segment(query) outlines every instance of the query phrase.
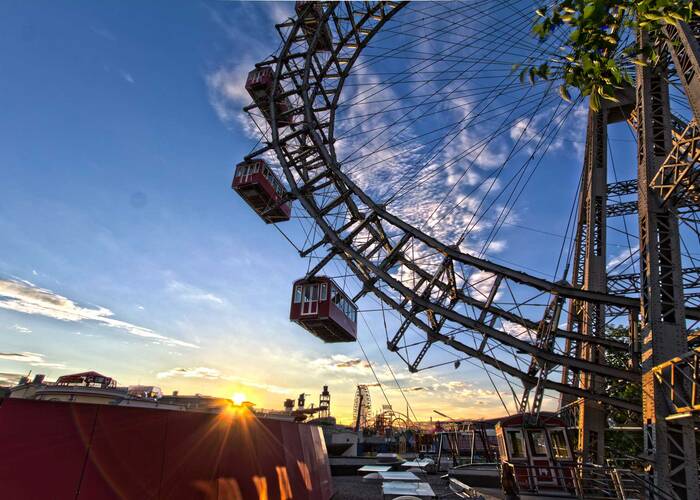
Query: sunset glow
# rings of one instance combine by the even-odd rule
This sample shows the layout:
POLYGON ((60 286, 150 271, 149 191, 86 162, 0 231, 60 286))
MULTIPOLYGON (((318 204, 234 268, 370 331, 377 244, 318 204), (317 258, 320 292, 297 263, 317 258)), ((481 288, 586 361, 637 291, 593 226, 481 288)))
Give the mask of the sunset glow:
POLYGON ((233 403, 238 406, 240 406, 243 402, 247 400, 245 393, 237 392, 232 395, 232 397, 233 403))

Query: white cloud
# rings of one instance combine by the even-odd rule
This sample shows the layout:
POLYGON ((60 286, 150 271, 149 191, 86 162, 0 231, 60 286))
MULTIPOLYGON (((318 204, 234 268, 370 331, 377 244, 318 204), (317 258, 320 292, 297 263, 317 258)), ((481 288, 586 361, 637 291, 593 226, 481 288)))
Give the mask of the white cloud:
POLYGON ((366 361, 359 358, 354 358, 341 354, 335 354, 327 358, 317 358, 309 363, 310 367, 320 371, 360 375, 366 375, 371 374, 370 366, 366 361))
POLYGON ((224 374, 218 369, 210 367, 196 367, 192 368, 178 367, 165 371, 159 372, 155 375, 159 379, 185 378, 193 379, 216 380, 235 382, 248 387, 260 389, 276 394, 288 394, 292 392, 298 392, 298 389, 289 388, 276 385, 252 381, 236 375, 224 374))
POLYGON ((12 328, 16 331, 23 334, 28 334, 32 332, 32 330, 26 327, 20 326, 22 325, 14 324, 12 328))
POLYGON ((128 83, 132 85, 136 82, 135 81, 133 77, 130 73, 125 71, 121 71, 120 74, 123 79, 128 83))
POLYGON ((531 343, 535 343, 536 335, 536 331, 529 329, 519 324, 515 323, 505 320, 501 322, 501 330, 507 333, 511 336, 531 343))
POLYGON ((178 367, 165 371, 160 372, 155 376, 159 379, 162 379, 178 377, 187 378, 216 379, 222 378, 220 371, 214 368, 205 367, 187 368, 178 367))
POLYGON ((210 74, 206 76, 206 81, 209 91, 210 102, 220 120, 224 122, 230 122, 242 114, 241 108, 249 102, 250 98, 245 88, 245 84, 248 72, 254 67, 254 61, 244 58, 233 65, 222 67, 210 74))
MULTIPOLYGON (((469 295, 474 298, 481 301, 485 301, 488 297, 494 284, 495 284, 496 276, 492 273, 484 271, 476 271, 469 276, 468 281, 468 287, 469 295)), ((502 293, 499 288, 495 298, 497 300, 501 297, 502 293)))
POLYGON ((606 265, 606 271, 611 271, 619 266, 623 269, 617 272, 622 272, 630 266, 634 261, 634 256, 638 253, 638 249, 623 248, 619 253, 615 255, 610 258, 606 265))
POLYGON ((28 363, 32 366, 64 368, 66 364, 60 363, 54 363, 48 362, 44 359, 44 355, 42 354, 24 351, 26 352, 10 353, 0 352, 0 359, 17 362, 28 363))
POLYGON ((173 280, 168 283, 167 288, 169 292, 174 294, 183 300, 199 302, 208 302, 221 305, 225 303, 225 300, 217 295, 190 284, 185 283, 175 280, 173 280))
POLYGON ((38 315, 69 322, 94 321, 106 326, 123 330, 133 335, 158 341, 164 344, 186 347, 198 348, 197 345, 168 337, 157 333, 150 329, 127 322, 113 318, 113 312, 106 308, 98 306, 94 308, 80 306, 73 301, 52 291, 38 287, 28 281, 12 280, 0 280, 0 308, 33 315, 38 315))

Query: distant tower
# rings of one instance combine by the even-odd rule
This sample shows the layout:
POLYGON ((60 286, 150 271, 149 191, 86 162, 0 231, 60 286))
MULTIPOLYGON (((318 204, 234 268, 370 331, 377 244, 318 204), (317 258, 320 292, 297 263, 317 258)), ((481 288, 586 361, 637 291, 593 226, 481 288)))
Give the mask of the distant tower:
POLYGON ((371 400, 369 390, 367 385, 358 385, 356 390, 353 409, 353 418, 355 429, 356 431, 364 429, 368 427, 368 422, 371 415, 371 400))
POLYGON ((298 398, 297 405, 297 406, 299 410, 303 410, 305 407, 305 394, 303 393, 301 393, 298 398))
POLYGON ((284 406, 285 412, 290 413, 293 411, 294 405, 294 400, 292 399, 285 399, 284 404, 284 406))
POLYGON ((322 393, 320 394, 319 403, 319 418, 325 418, 330 417, 330 393, 327 385, 324 385, 322 393))

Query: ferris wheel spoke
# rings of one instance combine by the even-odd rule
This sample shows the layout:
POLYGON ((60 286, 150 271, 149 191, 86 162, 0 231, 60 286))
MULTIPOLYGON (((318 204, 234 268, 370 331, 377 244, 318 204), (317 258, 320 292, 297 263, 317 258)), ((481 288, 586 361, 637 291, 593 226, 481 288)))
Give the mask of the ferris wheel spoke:
MULTIPOLYGON (((625 202, 621 193, 609 209, 620 214, 619 248, 629 251, 608 269, 619 288, 596 292, 582 289, 577 269, 571 285, 542 278, 484 258, 504 226, 518 227, 509 219, 547 152, 553 147, 578 103, 563 106, 546 83, 522 88, 510 69, 511 62, 536 61, 556 49, 564 34, 556 34, 548 44, 535 44, 528 34, 530 2, 409 5, 402 3, 323 4, 314 25, 330 29, 331 44, 321 28, 308 31, 298 17, 280 25, 282 48, 262 65, 275 68, 268 100, 249 108, 263 141, 251 157, 274 152, 290 191, 282 201, 295 202, 294 217, 301 228, 299 254, 309 259, 308 278, 335 267, 332 276, 353 288, 353 302, 367 300, 380 306, 361 310, 381 314, 389 346, 414 371, 447 363, 444 359, 429 360, 434 352, 450 352, 456 360, 467 360, 507 383, 517 405, 541 404, 516 397, 514 386, 526 393, 538 387, 535 398, 547 397, 544 390, 593 399, 633 411, 639 407, 570 383, 572 375, 638 381, 639 369, 618 370, 580 357, 571 350, 582 344, 615 351, 628 351, 631 343, 601 335, 591 338, 580 329, 586 311, 601 310, 603 329, 623 316, 634 318, 639 312, 638 285, 625 275, 636 273, 640 265, 632 249, 639 241, 627 225, 626 215, 634 213, 636 203, 625 202), (494 147, 501 153, 493 166, 480 161, 494 147), (502 8, 510 12, 512 23, 497 23, 502 8), (568 317, 566 327, 553 320, 560 314, 568 317)), ((564 235, 550 234, 562 240, 554 274, 580 265, 581 234, 571 221, 582 205, 574 202, 564 235)), ((684 238, 681 256, 697 269, 699 221, 691 212, 680 219, 695 240, 684 238)), ((676 83, 670 100, 683 117, 693 116, 684 97, 687 85, 676 83)), ((685 311, 690 321, 700 320, 700 312, 694 305, 685 311)), ((683 135, 682 119, 676 119, 675 134, 683 135)), ((700 277, 686 284, 700 287, 700 277)), ((630 116, 632 134, 636 121, 630 116)))

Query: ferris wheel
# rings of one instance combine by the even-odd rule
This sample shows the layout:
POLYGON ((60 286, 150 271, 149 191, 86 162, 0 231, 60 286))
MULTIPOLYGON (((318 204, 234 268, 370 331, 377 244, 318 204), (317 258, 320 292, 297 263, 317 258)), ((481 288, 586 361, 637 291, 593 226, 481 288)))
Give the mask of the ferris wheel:
POLYGON ((547 395, 560 394, 562 407, 573 402, 579 409, 580 444, 595 462, 602 462, 606 406, 641 413, 641 403, 610 395, 603 389, 614 383, 640 383, 654 395, 650 414, 668 416, 681 406, 660 407, 665 375, 654 370, 646 356, 652 328, 676 339, 654 347, 654 352, 684 353, 700 318, 700 252, 695 165, 700 99, 694 100, 692 71, 700 68, 684 47, 698 48, 695 27, 668 28, 681 44, 669 47, 664 70, 637 68, 635 88, 625 88, 599 111, 589 110, 582 99, 562 101, 553 82, 539 81, 524 86, 512 66, 540 62, 556 51, 566 34, 557 34, 541 44, 530 33, 535 5, 528 0, 507 2, 390 2, 296 3, 294 17, 276 26, 282 40, 279 50, 252 70, 245 85, 253 101, 246 109, 259 131, 259 144, 237 168, 233 186, 266 222, 274 225, 309 263, 307 275, 293 285, 291 319, 327 342, 354 341, 365 314, 380 315, 389 350, 397 354, 412 372, 440 365, 470 363, 481 368, 518 411, 537 416, 547 395), (515 207, 534 192, 540 204, 563 212, 564 229, 520 227, 515 207), (527 253, 537 246, 551 265, 547 272, 526 270, 497 256, 506 230, 527 253), (575 193, 539 186, 542 175, 542 164, 558 157, 576 183, 575 193), (628 145, 613 142, 608 127, 628 128, 628 145), (631 358, 624 366, 605 363, 605 352, 620 352, 631 358), (631 148, 634 165, 615 165, 626 148, 631 148), (584 168, 565 155, 580 147, 584 168), (623 328, 625 336, 608 336, 609 327, 623 328), (554 205, 569 197, 566 211, 554 205))

